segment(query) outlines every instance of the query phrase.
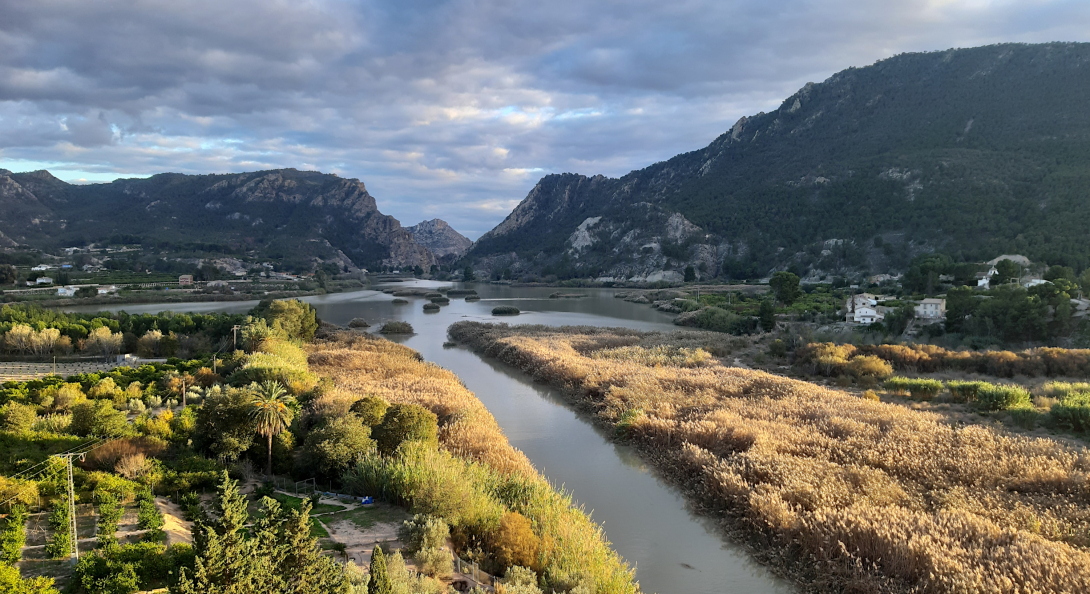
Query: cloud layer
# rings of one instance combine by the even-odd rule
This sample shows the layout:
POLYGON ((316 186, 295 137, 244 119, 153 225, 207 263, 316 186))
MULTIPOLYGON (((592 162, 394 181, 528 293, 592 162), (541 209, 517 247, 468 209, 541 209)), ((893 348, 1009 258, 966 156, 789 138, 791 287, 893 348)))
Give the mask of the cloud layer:
POLYGON ((926 51, 1010 41, 1086 41, 1090 7, 1083 1, 1015 0, 773 0, 762 2, 729 0, 617 1, 407 0, 396 2, 317 0, 95 0, 0 0, 0 167, 15 170, 47 168, 63 179, 99 181, 171 171, 190 173, 231 172, 282 167, 319 170, 363 179, 383 210, 408 225, 439 216, 473 239, 499 222, 543 174, 555 172, 618 175, 708 143, 741 116, 772 108, 805 83, 906 51, 926 51))

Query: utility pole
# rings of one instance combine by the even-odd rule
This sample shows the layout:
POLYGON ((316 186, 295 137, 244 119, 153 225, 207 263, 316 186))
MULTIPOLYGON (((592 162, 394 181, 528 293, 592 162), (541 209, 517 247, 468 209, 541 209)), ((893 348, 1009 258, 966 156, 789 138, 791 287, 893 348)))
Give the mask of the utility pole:
POLYGON ((240 328, 240 326, 235 324, 232 328, 233 336, 233 350, 237 350, 237 332, 240 328))
POLYGON ((217 359, 215 353, 213 356, 213 373, 215 374, 217 371, 217 359))
POLYGON ((65 459, 67 476, 67 490, 70 524, 69 528, 72 542, 72 557, 77 563, 79 558, 78 545, 78 535, 76 525, 76 512, 73 479, 73 471, 72 458, 78 456, 82 462, 85 457, 85 453, 70 453, 66 454, 57 454, 56 457, 65 459))

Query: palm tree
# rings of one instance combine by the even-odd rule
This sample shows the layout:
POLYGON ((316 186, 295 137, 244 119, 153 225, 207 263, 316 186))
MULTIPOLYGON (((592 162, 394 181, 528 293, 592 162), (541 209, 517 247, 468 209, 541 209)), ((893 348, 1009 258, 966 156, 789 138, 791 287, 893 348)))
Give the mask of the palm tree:
POLYGON ((255 396, 250 413, 251 418, 255 421, 258 434, 267 438, 268 454, 267 475, 272 476, 272 438, 287 429, 291 422, 294 413, 288 406, 288 399, 285 388, 277 381, 268 380, 255 387, 255 396))

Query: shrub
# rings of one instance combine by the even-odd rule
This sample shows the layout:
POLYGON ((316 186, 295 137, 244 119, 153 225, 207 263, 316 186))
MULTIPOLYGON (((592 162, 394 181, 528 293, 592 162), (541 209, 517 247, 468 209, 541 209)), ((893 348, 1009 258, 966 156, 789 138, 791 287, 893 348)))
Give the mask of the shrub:
POLYGON ((903 394, 908 393, 914 398, 926 400, 929 400, 939 393, 944 387, 942 382, 938 380, 928 379, 918 379, 899 377, 893 377, 886 380, 883 384, 885 389, 895 393, 903 394))
POLYGON ((682 314, 675 319, 674 323, 681 326, 689 326, 709 330, 737 335, 750 334, 756 332, 758 324, 757 318, 746 316, 741 316, 718 307, 705 307, 699 310, 682 314))
POLYGON ((69 523, 70 523, 69 503, 67 495, 63 495, 55 500, 49 518, 49 524, 53 533, 45 548, 45 552, 51 559, 62 559, 72 554, 72 541, 69 523))
POLYGON ((423 549, 434 548, 443 548, 450 536, 449 525, 441 518, 418 513, 410 520, 404 521, 399 529, 398 536, 399 540, 404 543, 406 552, 414 553, 423 549))
POLYGON ((884 379, 893 375, 893 368, 888 362, 883 360, 878 357, 870 355, 860 355, 852 358, 848 364, 848 370, 853 376, 858 378, 865 377, 873 377, 879 379, 884 379))
POLYGON ((0 408, 0 429, 7 431, 18 433, 23 433, 31 430, 34 425, 37 418, 37 414, 34 406, 13 402, 9 402, 0 408))
POLYGON ((423 307, 423 311, 432 313, 437 312, 441 309, 439 305, 434 303, 426 303, 423 307))
POLYGON ((864 399, 872 401, 880 401, 880 398, 874 390, 867 390, 861 395, 864 399))
POLYGON ((391 321, 386 323, 380 328, 379 332, 383 334, 410 334, 414 333, 413 327, 408 322, 400 321, 391 321))
POLYGON ((421 406, 412 404, 393 404, 387 409, 382 422, 374 430, 376 443, 380 452, 387 455, 392 454, 404 441, 420 441, 434 448, 438 446, 438 423, 436 414, 421 406))
POLYGON ((537 574, 531 569, 519 566, 512 566, 507 569, 503 579, 503 583, 496 588, 496 594, 543 594, 538 584, 537 574))
POLYGON ((450 552, 440 548, 427 548, 417 551, 413 557, 422 573, 430 577, 437 578, 447 578, 453 571, 453 561, 450 552))
POLYGON ((394 298, 391 303, 395 305, 403 305, 408 304, 408 300, 401 298, 394 298))
POLYGON ((301 461, 308 472, 312 472, 324 477, 337 477, 374 448, 375 443, 371 438, 371 428, 363 424, 357 415, 349 415, 330 419, 307 436, 302 449, 301 461))
POLYGON ((119 436, 125 433, 128 424, 125 414, 115 408, 112 401, 108 400, 84 401, 72 407, 72 415, 71 430, 75 435, 86 436, 92 435, 107 437, 119 436))
POLYGON ((65 433, 69 432, 72 418, 71 414, 56 413, 37 417, 31 430, 38 432, 51 433, 65 433))
POLYGON ((446 297, 435 297, 430 299, 431 303, 439 305, 447 305, 450 303, 450 299, 446 297))
POLYGON ((503 316, 508 316, 519 315, 521 312, 517 307, 506 305, 502 306, 497 306, 492 309, 492 315, 503 316))
POLYGON ((530 520, 516 512, 507 512, 502 516, 498 530, 495 536, 494 550, 498 561, 505 567, 521 566, 526 567, 539 567, 538 555, 541 543, 539 538, 534 534, 530 520))
POLYGON ((348 327, 353 328, 366 328, 371 326, 367 321, 362 318, 354 318, 348 323, 348 327))
POLYGON ((976 400, 979 406, 986 410, 996 411, 1029 406, 1031 401, 1029 392, 1023 387, 1012 385, 988 385, 978 389, 976 400))
POLYGON ((465 301, 468 302, 477 302, 481 300, 480 296, 475 294, 473 295, 469 295, 465 297, 465 301))
POLYGON ((381 423, 389 406, 387 402, 381 398, 373 396, 365 396, 352 404, 349 410, 358 416, 364 425, 371 427, 375 426, 381 423))
POLYGON ((1083 433, 1090 432, 1090 394, 1084 393, 1069 396, 1052 405, 1048 414, 1050 423, 1062 429, 1083 433))
POLYGON ((947 383, 947 387, 955 400, 962 402, 970 402, 975 400, 980 389, 990 386, 988 383, 979 381, 962 381, 954 380, 947 383))

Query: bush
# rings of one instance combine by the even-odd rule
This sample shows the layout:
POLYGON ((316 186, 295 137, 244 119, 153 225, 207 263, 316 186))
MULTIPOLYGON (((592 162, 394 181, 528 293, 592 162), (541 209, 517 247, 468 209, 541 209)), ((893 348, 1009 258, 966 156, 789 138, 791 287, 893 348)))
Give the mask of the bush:
POLYGON ((492 309, 492 315, 503 316, 511 315, 511 316, 520 314, 520 311, 517 307, 505 305, 503 306, 497 306, 492 309))
POLYGON ((539 588, 537 574, 531 569, 519 566, 513 566, 508 568, 503 579, 503 583, 496 588, 496 594, 542 594, 542 590, 539 588))
POLYGON ((865 377, 873 377, 877 379, 884 379, 890 377, 893 373, 893 368, 889 363, 875 356, 869 355, 861 355, 852 358, 848 364, 848 371, 854 376, 858 378, 865 377))
POLYGON ((1063 398, 1060 402, 1053 404, 1048 413, 1050 423, 1058 428, 1081 433, 1090 432, 1090 394, 1076 394, 1063 398))
POLYGON ((6 518, 0 520, 0 564, 6 563, 12 565, 20 561, 22 554, 22 549, 25 544, 26 536, 25 524, 28 516, 25 506, 15 504, 6 518))
POLYGON ((403 305, 408 304, 408 300, 401 298, 394 298, 391 303, 395 305, 403 305))
POLYGON ((980 389, 991 385, 980 381, 963 381, 953 380, 946 383, 953 399, 962 402, 970 402, 975 400, 980 389))
POLYGON ((450 299, 446 297, 435 297, 430 299, 432 304, 443 305, 447 305, 450 303, 450 299))
POLYGON ((757 318, 738 315, 718 307, 705 307, 696 311, 682 314, 675 319, 674 323, 681 326, 695 327, 708 330, 738 335, 751 334, 756 332, 758 325, 757 318))
POLYGON ((864 399, 872 401, 880 401, 880 399, 876 392, 872 390, 867 390, 861 395, 864 399))
POLYGON ((352 404, 349 410, 358 416, 364 425, 371 427, 375 426, 381 423, 389 405, 384 399, 373 396, 365 396, 352 404))
POLYGON ((72 542, 70 528, 69 500, 65 494, 54 501, 49 518, 49 524, 53 533, 45 548, 45 552, 51 559, 62 559, 72 554, 72 542))
POLYGON ((521 566, 526 567, 535 567, 539 565, 538 555, 540 547, 540 539, 534 534, 530 520, 516 512, 507 512, 502 516, 498 530, 495 536, 494 548, 497 560, 505 567, 521 566))
POLYGON ((438 424, 436 415, 422 406, 410 404, 394 404, 387 409, 382 422, 374 429, 374 435, 379 451, 387 455, 392 454, 404 441, 420 441, 428 444, 433 448, 438 447, 438 424))
POLYGON ((37 414, 34 406, 15 402, 9 402, 0 408, 0 429, 16 433, 24 433, 31 430, 37 419, 37 414))
POLYGON ((386 323, 380 328, 379 332, 383 334, 410 334, 414 333, 413 327, 408 322, 400 321, 391 321, 386 323))
POLYGON ((428 303, 423 305, 423 312, 430 312, 432 313, 440 311, 440 306, 434 303, 428 303))
POLYGON ((371 326, 367 321, 362 318, 354 318, 349 322, 348 327, 353 328, 366 328, 371 326))
POLYGON ((83 401, 72 407, 72 420, 70 429, 75 435, 86 436, 92 435, 106 437, 115 437, 124 434, 128 425, 126 415, 116 409, 110 400, 83 401))
POLYGON ((301 462, 308 473, 315 473, 323 477, 337 477, 373 449, 376 443, 371 439, 371 428, 363 424, 358 416, 352 415, 330 419, 307 436, 303 446, 301 462))
POLYGON ((1026 407, 1030 405, 1031 399, 1029 392, 1023 387, 1012 385, 989 385, 979 388, 976 398, 978 404, 982 409, 995 411, 1026 407))
POLYGON ((399 529, 398 538, 405 546, 405 550, 411 554, 424 549, 444 547, 450 536, 449 525, 441 518, 418 513, 410 520, 404 521, 399 529))
POLYGON ((899 377, 893 377, 888 379, 883 383, 883 387, 887 390, 901 394, 908 393, 914 398, 925 400, 929 400, 939 393, 944 387, 943 383, 939 380, 927 379, 918 379, 899 377))

